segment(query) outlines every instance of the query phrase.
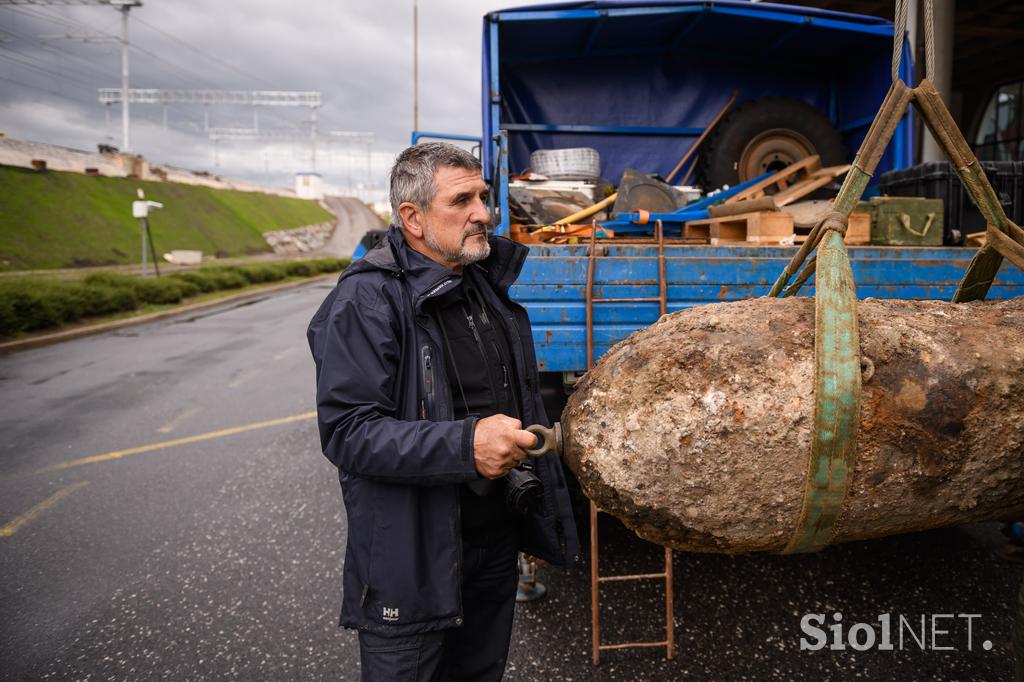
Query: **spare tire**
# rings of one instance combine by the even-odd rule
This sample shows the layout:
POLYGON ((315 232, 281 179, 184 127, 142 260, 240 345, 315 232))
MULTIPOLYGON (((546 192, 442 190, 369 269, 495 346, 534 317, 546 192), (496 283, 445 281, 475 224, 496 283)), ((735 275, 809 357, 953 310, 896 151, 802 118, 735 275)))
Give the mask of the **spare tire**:
POLYGON ((818 154, 824 167, 847 163, 847 150, 840 135, 828 118, 817 109, 800 100, 784 97, 765 97, 744 103, 727 115, 709 137, 701 156, 698 179, 702 187, 708 191, 727 185, 732 186, 769 172, 775 172, 809 155, 818 154))

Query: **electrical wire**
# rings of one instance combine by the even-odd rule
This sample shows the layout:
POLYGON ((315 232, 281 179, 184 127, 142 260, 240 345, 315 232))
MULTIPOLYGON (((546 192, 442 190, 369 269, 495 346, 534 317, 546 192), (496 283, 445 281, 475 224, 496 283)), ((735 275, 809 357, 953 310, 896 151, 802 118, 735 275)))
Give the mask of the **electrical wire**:
MULTIPOLYGON (((61 50, 54 44, 40 38, 36 38, 19 32, 6 29, 6 32, 16 37, 31 41, 37 44, 44 50, 59 58, 70 58, 83 65, 95 75, 106 78, 110 75, 95 64, 96 63, 85 58, 80 55, 69 50, 61 50)), ((28 57, 32 57, 26 53, 18 53, 28 57)))
POLYGON ((136 21, 141 24, 179 44, 236 73, 273 88, 276 85, 259 76, 246 71, 204 50, 193 45, 154 25, 149 23, 138 17, 134 17, 136 21))
POLYGON ((14 65, 35 70, 50 76, 72 82, 84 88, 88 87, 82 82, 93 77, 81 72, 69 65, 64 65, 32 55, 20 53, 0 45, 0 55, 5 61, 14 65))
POLYGON ((84 28, 94 32, 100 37, 115 39, 119 41, 119 36, 101 30, 91 25, 79 20, 73 19, 57 14, 51 14, 40 10, 39 6, 34 6, 30 9, 24 5, 0 5, 6 9, 22 15, 58 23, 70 28, 80 29, 84 28))
POLYGON ((23 87, 28 88, 56 96, 62 98, 67 98, 66 94, 59 93, 55 91, 39 87, 35 85, 26 83, 4 76, 0 75, 0 80, 12 83, 23 87))
MULTIPOLYGON (((81 77, 90 78, 84 72, 65 64, 54 65, 37 55, 18 51, 11 47, 0 44, 0 59, 13 67, 31 70, 61 80, 65 80, 75 84, 80 88, 62 88, 63 92, 45 88, 32 83, 26 83, 15 78, 3 77, 4 81, 17 85, 72 101, 83 106, 94 105, 96 100, 88 96, 84 97, 76 96, 75 92, 81 91, 81 77), (72 78, 69 74, 79 74, 80 79, 72 78), (56 71, 51 66, 56 67, 56 71)), ((19 39, 26 35, 9 28, 5 28, 6 33, 19 39)), ((58 51, 56 56, 63 54, 58 51)))
MULTIPOLYGON (((62 24, 68 27, 79 29, 87 29, 96 33, 101 37, 114 39, 120 42, 120 36, 104 33, 94 26, 79 20, 39 11, 27 11, 21 6, 3 5, 6 7, 19 13, 39 19, 43 19, 62 24)), ((167 59, 149 50, 129 41, 129 50, 146 55, 163 63, 182 74, 199 81, 208 87, 216 88, 215 84, 202 75, 167 59)), ((137 16, 133 19, 138 21, 137 16)))
MULTIPOLYGON (((70 74, 77 74, 86 78, 98 76, 103 79, 109 75, 74 53, 53 49, 52 53, 59 59, 70 57, 78 58, 87 66, 91 68, 91 73, 87 74, 81 70, 73 69, 66 65, 57 64, 52 66, 59 69, 65 69, 65 72, 55 72, 47 68, 49 64, 35 55, 17 52, 0 45, 0 51, 13 53, 5 59, 15 65, 35 69, 56 77, 66 79, 81 85, 81 81, 66 76, 70 74), (13 57, 20 57, 23 59, 17 59, 13 57)), ((187 112, 174 105, 167 105, 170 112, 174 112, 178 118, 191 122, 192 119, 187 112)), ((168 121, 168 128, 188 132, 194 132, 184 128, 172 125, 168 121)), ((76 102, 94 104, 96 100, 88 99, 84 100, 73 98, 76 102)), ((46 42, 38 41, 41 47, 48 48, 46 42)), ((144 116, 146 120, 153 121, 152 117, 144 116)), ((46 90, 51 94, 60 94, 53 91, 46 90)), ((70 97, 66 92, 63 97, 70 97)))
MULTIPOLYGON (((152 24, 136 16, 135 20, 142 25, 197 53, 235 73, 252 79, 269 87, 276 89, 277 85, 257 75, 240 68, 214 55, 207 51, 195 46, 152 24)), ((265 111, 280 122, 283 122, 293 129, 299 129, 297 125, 274 108, 265 108, 265 111)))
POLYGON ((6 48, 0 47, 3 53, 0 53, 0 58, 13 64, 36 70, 46 74, 78 84, 80 84, 79 80, 67 74, 47 68, 23 59, 17 59, 16 56, 25 56, 18 53, 13 52, 6 48))
POLYGON ((161 62, 182 74, 190 78, 200 82, 210 89, 217 89, 217 85, 212 81, 194 71, 173 62, 151 51, 129 42, 129 49, 134 52, 146 55, 161 62))

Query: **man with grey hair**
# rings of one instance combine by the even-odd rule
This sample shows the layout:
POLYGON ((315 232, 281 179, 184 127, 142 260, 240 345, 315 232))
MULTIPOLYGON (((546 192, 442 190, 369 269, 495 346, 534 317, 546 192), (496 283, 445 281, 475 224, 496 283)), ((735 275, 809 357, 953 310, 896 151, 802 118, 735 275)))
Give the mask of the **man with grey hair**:
POLYGON ((528 248, 489 233, 488 191, 478 159, 453 145, 434 143, 410 147, 399 155, 391 171, 392 223, 384 240, 344 272, 308 326, 308 337, 316 365, 318 422, 323 452, 337 467, 348 520, 341 625, 358 629, 363 680, 500 680, 508 653, 517 580, 516 554, 520 550, 558 565, 578 560, 579 546, 561 463, 552 455, 529 459, 524 451, 537 441, 523 425, 547 423, 541 398, 531 328, 525 309, 509 299, 508 291, 524 264, 528 248))

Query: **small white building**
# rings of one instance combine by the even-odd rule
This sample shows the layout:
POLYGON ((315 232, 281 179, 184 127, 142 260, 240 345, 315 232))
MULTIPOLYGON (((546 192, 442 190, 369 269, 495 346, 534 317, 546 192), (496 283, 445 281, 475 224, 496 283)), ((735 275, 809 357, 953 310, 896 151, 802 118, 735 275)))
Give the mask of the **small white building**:
POLYGON ((322 176, 318 173, 312 172, 300 172, 295 174, 295 189, 296 195, 300 198, 306 199, 319 200, 323 198, 325 194, 325 188, 322 176))

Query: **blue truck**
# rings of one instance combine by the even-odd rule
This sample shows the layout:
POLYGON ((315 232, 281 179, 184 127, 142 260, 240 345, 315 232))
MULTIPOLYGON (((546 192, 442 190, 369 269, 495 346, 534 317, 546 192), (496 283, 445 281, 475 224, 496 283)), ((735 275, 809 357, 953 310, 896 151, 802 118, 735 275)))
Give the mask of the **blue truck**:
MULTIPOLYGON (((483 19, 483 136, 479 139, 485 175, 495 197, 496 233, 510 235, 510 176, 528 168, 534 150, 588 147, 599 151, 602 178, 617 180, 628 167, 666 176, 733 94, 738 93, 733 106, 701 147, 696 175, 705 189, 745 183, 809 154, 820 154, 824 166, 851 161, 890 84, 893 25, 887 20, 818 9, 738 0, 698 1, 629 0, 622 2, 572 2, 521 7, 489 13, 483 19)), ((662 286, 668 312, 702 304, 764 296, 797 248, 788 246, 663 244, 661 259, 653 239, 647 243, 603 241, 591 263, 589 244, 531 244, 531 253, 512 294, 530 313, 549 412, 556 419, 572 381, 612 345, 660 317, 662 286)), ((858 296, 950 300, 973 255, 973 247, 849 247, 858 296)), ((911 113, 900 124, 875 174, 910 166, 914 155, 911 113)), ((1007 298, 1024 294, 1024 276, 1018 269, 1003 267, 988 297, 1007 298)), ((907 46, 899 71, 906 82, 914 83, 907 46)), ((412 142, 436 134, 415 131, 412 142)), ((865 196, 878 192, 874 180, 865 196)))

